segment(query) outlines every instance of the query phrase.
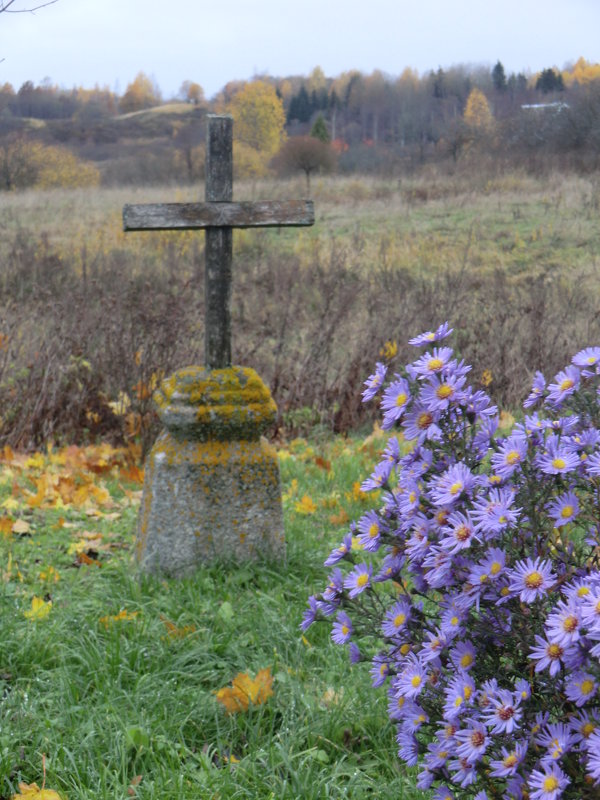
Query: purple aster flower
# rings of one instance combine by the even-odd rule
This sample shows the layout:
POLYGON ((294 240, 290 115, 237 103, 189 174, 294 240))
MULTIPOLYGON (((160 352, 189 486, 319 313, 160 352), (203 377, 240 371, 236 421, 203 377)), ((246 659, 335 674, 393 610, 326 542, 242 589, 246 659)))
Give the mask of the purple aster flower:
POLYGON ((453 349, 446 347, 434 348, 432 352, 428 352, 411 365, 411 371, 414 376, 422 378, 441 373, 453 356, 453 349))
POLYGON ((534 742, 546 748, 547 754, 542 761, 558 761, 571 750, 575 743, 575 739, 574 735, 568 726, 563 723, 549 723, 536 737, 534 742))
POLYGON ((588 673, 580 672, 573 673, 565 678, 565 693, 568 699, 573 701, 578 707, 582 706, 590 700, 596 694, 598 686, 594 676, 588 673))
POLYGON ((415 766, 418 761, 418 743, 414 735, 405 729, 401 727, 397 733, 396 740, 399 746, 398 753, 399 758, 403 760, 408 766, 415 766))
POLYGON ((418 731, 421 726, 429 721, 429 716, 425 710, 415 702, 411 700, 407 700, 403 706, 403 728, 412 733, 418 731))
POLYGON ((565 649, 562 645, 550 642, 538 635, 534 635, 536 644, 529 653, 529 658, 537 662, 534 670, 538 672, 548 667, 551 676, 554 677, 560 669, 561 665, 561 660, 564 655, 565 649))
POLYGON ((443 714, 445 720, 453 722, 471 705, 471 701, 475 692, 475 685, 473 680, 465 673, 461 673, 453 678, 444 690, 445 698, 443 714))
POLYGON ((399 694, 412 699, 420 695, 426 685, 428 674, 424 666, 421 662, 413 653, 409 653, 405 661, 405 665, 401 672, 394 680, 394 687, 399 694))
POLYGON ((434 770, 438 769, 444 765, 449 757, 454 754, 453 748, 446 742, 430 742, 427 747, 428 752, 425 758, 425 763, 428 769, 434 770))
POLYGON ((532 407, 541 400, 545 387, 545 379, 543 374, 538 370, 535 374, 532 384, 532 390, 528 397, 523 404, 524 409, 532 407))
POLYGON ((586 767, 587 774, 593 779, 596 786, 600 781, 600 731, 595 731, 590 737, 587 742, 588 756, 586 767))
POLYGON ((459 512, 455 512, 449 515, 447 524, 443 531, 443 536, 440 541, 440 547, 447 552, 452 555, 471 546, 473 540, 479 540, 479 536, 476 536, 474 526, 468 515, 463 514, 459 512))
POLYGON ((522 716, 522 711, 519 706, 520 700, 515 698, 512 692, 501 688, 494 696, 490 698, 490 702, 485 712, 482 716, 482 720, 489 726, 492 734, 512 733, 514 729, 519 727, 519 722, 522 716))
POLYGON ((382 428, 386 430, 392 427, 396 421, 401 418, 411 398, 409 384, 404 378, 398 378, 387 387, 384 392, 381 403, 381 407, 384 412, 382 428))
POLYGON ((574 470, 579 466, 579 459, 578 455, 566 446, 561 440, 559 436, 553 434, 547 437, 545 452, 535 457, 535 463, 544 474, 565 474, 574 470))
POLYGON ((422 649, 419 654, 422 662, 434 662, 438 659, 440 654, 446 646, 449 640, 444 632, 439 628, 434 631, 426 631, 425 638, 422 644, 422 649))
POLYGON ((502 747, 501 749, 502 759, 490 760, 491 776, 505 778, 513 776, 524 759, 527 752, 527 742, 517 742, 509 749, 502 747))
POLYGON ((586 711, 579 711, 570 717, 568 724, 573 734, 575 743, 587 742, 590 736, 596 731, 600 731, 600 720, 598 711, 592 709, 589 713, 586 711))
POLYGON ((593 629, 600 626, 600 588, 594 588, 591 592, 586 595, 583 600, 581 606, 581 617, 584 625, 588 628, 592 628, 593 629))
POLYGON ((518 562, 509 574, 510 580, 509 589, 511 593, 519 595, 520 600, 526 603, 530 603, 548 591, 556 578, 552 571, 551 562, 538 558, 534 560, 528 558, 518 562))
POLYGON ((555 407, 559 407, 566 398, 574 393, 579 386, 580 380, 580 370, 575 366, 568 366, 565 370, 558 373, 553 380, 556 382, 548 384, 548 393, 546 402, 555 407))
POLYGON ((543 771, 537 770, 533 770, 528 778, 529 796, 529 800, 556 800, 562 795, 563 791, 570 782, 568 777, 555 763, 543 768, 543 771))
POLYGON ((528 700, 531 696, 531 686, 527 680, 523 678, 520 678, 515 681, 515 691, 519 697, 523 700, 528 700))
POLYGON ((506 555, 503 550, 496 548, 491 548, 483 559, 474 567, 469 576, 469 582, 482 584, 489 581, 493 581, 501 574, 502 574, 506 564, 506 555))
POLYGON ((355 642, 350 642, 349 649, 349 653, 350 663, 353 664, 359 663, 362 659, 362 655, 358 646, 355 642))
POLYGON ((346 577, 343 584, 348 591, 349 598, 353 598, 360 594, 368 588, 369 588, 372 574, 372 567, 366 563, 361 563, 354 568, 346 577))
POLYGON ((475 665, 476 649, 474 645, 471 641, 460 641, 449 651, 450 659, 456 668, 456 669, 467 672, 475 665))
POLYGON ((436 788, 432 796, 432 800, 455 800, 455 795, 446 785, 442 785, 436 788))
POLYGON ((467 466, 462 462, 458 462, 444 472, 437 480, 430 492, 431 498, 434 504, 438 506, 446 505, 449 506, 456 502, 465 492, 467 495, 476 483, 476 479, 467 466))
POLYGON ((559 601, 555 609, 546 619, 545 627, 548 640, 551 642, 557 643, 567 647, 580 639, 580 627, 581 623, 579 606, 573 601, 566 603, 563 601, 559 601))
POLYGON ((365 551, 373 552, 379 549, 381 539, 382 527, 381 521, 378 515, 375 511, 369 511, 361 517, 358 522, 358 526, 359 533, 358 540, 363 547, 365 551))
POLYGON ((442 381, 436 377, 429 379, 427 383, 423 386, 419 395, 419 400, 425 408, 433 413, 446 411, 451 403, 456 403, 461 401, 464 395, 462 389, 466 381, 466 377, 447 374, 442 381))
POLYGON ((596 367, 600 361, 600 347, 588 347, 578 352, 572 359, 572 364, 573 364, 579 367, 588 368, 596 367))
POLYGON ((342 543, 332 551, 324 563, 325 566, 331 566, 343 559, 352 551, 352 534, 348 533, 344 538, 342 543))
POLYGON ((343 590, 344 582, 342 571, 336 567, 330 574, 328 577, 329 582, 322 594, 323 600, 329 603, 340 601, 343 590))
POLYGON ((411 409, 405 416, 403 420, 404 434, 406 439, 410 441, 415 439, 420 443, 430 440, 438 441, 441 437, 441 430, 437 424, 440 414, 427 409, 424 405, 417 403, 411 409))
POLYGON ((370 671, 372 682, 372 687, 378 687, 384 684, 390 669, 388 660, 384 654, 376 654, 373 659, 370 671))
POLYGON ((518 520, 521 508, 512 508, 515 496, 513 491, 508 488, 491 488, 487 496, 477 498, 474 502, 471 517, 475 524, 476 532, 480 532, 489 536, 497 535, 509 527, 515 526, 518 520))
POLYGON ((476 772, 476 765, 470 762, 467 758, 463 757, 463 758, 453 760, 449 762, 449 767, 451 771, 453 781, 457 783, 462 787, 465 788, 475 782, 477 777, 476 772))
POLYGON ((382 461, 376 465, 373 472, 370 477, 363 482, 360 487, 361 491, 365 492, 380 489, 386 484, 393 469, 393 464, 387 461, 382 461))
POLYGON ((302 621, 299 626, 304 633, 312 624, 316 620, 319 610, 316 596, 312 595, 308 599, 308 608, 304 612, 302 621))
POLYGON ((588 458, 585 462, 585 470, 587 474, 596 477, 600 477, 600 453, 595 453, 588 458))
POLYGON ((518 467, 526 458, 528 446, 527 437, 518 434, 508 437, 500 446, 498 452, 492 454, 491 459, 492 468, 497 475, 504 480, 511 477, 518 467))
POLYGON ((408 601, 402 599, 393 604, 387 612, 383 621, 382 628, 384 636, 392 638, 396 636, 405 629, 410 617, 412 606, 408 601))
POLYGON ((579 503, 576 493, 568 491, 556 498, 548 507, 548 513, 554 521, 555 527, 559 528, 569 523, 576 518, 579 512, 579 503))
POLYGON ((449 323, 445 322, 437 328, 435 332, 428 331, 417 336, 409 340, 409 344, 413 346, 419 346, 439 341, 447 337, 453 332, 453 329, 449 328, 449 323))
POLYGON ((367 402, 375 396, 381 387, 385 378, 387 370, 387 366, 383 363, 379 362, 376 365, 376 371, 364 382, 365 388, 362 394, 363 402, 367 402))
POLYGON ((451 583, 452 563, 452 558, 450 554, 437 545, 431 545, 427 551, 427 555, 423 558, 422 565, 427 583, 431 588, 440 588, 451 583))
POLYGON ((351 620, 347 614, 343 611, 339 611, 335 622, 332 627, 331 637, 334 643, 339 644, 346 644, 350 639, 353 629, 351 620))

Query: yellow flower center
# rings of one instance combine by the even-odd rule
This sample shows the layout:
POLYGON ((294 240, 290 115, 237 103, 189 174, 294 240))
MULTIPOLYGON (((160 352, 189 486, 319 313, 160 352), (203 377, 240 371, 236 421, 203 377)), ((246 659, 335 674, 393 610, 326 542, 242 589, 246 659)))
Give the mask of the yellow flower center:
POLYGON ((511 753, 503 759, 503 763, 505 767, 509 768, 514 766, 518 763, 518 759, 516 755, 517 754, 511 753))
POLYGON ((590 591, 589 587, 585 586, 581 586, 577 591, 577 596, 580 597, 585 597, 590 591))
POLYGON ((568 379, 563 380, 561 384, 560 385, 560 390, 562 391, 566 391, 574 386, 574 382, 572 379, 566 378, 568 379))
POLYGON ((573 515, 574 511, 574 507, 571 505, 565 505, 561 511, 561 518, 566 519, 573 515))
POLYGON ((409 495, 409 502, 411 503, 415 503, 417 499, 417 495, 416 492, 412 491, 409 495))
POLYGON ((404 623, 406 619, 406 615, 402 613, 398 613, 394 619, 394 625, 395 627, 399 627, 404 624, 404 623))
POLYGON ((592 733, 594 731, 596 726, 591 722, 585 722, 581 729, 581 734, 586 738, 588 738, 592 733))
POLYGON ((348 625, 343 624, 341 630, 342 634, 345 636, 350 632, 348 627, 346 626, 348 625))
POLYGON ((467 686, 464 686, 463 692, 465 700, 469 700, 470 699, 472 694, 472 690, 470 686, 466 685, 467 686))
POLYGON ((462 490, 463 486, 462 482, 458 481, 460 482, 455 482, 450 488, 450 493, 453 495, 459 494, 462 490))
POLYGON ((580 687, 582 695, 588 695, 593 691, 594 687, 594 681, 587 679, 582 682, 580 687))
POLYGON ((441 384, 436 390, 436 394, 438 398, 444 400, 450 397, 455 392, 452 386, 445 384, 441 384))
POLYGON ((406 404, 407 400, 408 399, 406 394, 401 392, 402 393, 399 393, 396 399, 396 406, 400 407, 406 404))
POLYGON ((552 460, 552 466, 556 469, 564 469, 566 465, 566 464, 565 460, 561 457, 557 457, 552 460))
POLYGON ((436 357, 431 359, 430 359, 427 365, 428 369, 432 371, 438 371, 443 367, 443 363, 442 359, 436 357))
POLYGON ((367 585, 369 578, 367 573, 364 573, 360 574, 357 580, 357 585, 362 588, 367 585))
POLYGON ((488 579, 488 575, 484 573, 480 575, 480 582, 483 583, 487 581, 488 579))
POLYGON ((589 365, 593 365, 596 361, 596 360, 595 356, 590 356, 587 358, 587 362, 589 365))
POLYGON ((370 538, 376 538, 379 532, 379 526, 376 522, 372 523, 368 530, 368 534, 370 538))
POLYGON ((471 532, 467 526, 463 524, 459 526, 455 532, 456 539, 462 542, 466 541, 470 538, 471 532))
POLYGON ((425 429, 429 427, 433 421, 433 416, 428 412, 422 412, 417 419, 417 427, 421 429, 421 430, 425 429))
POLYGON ((400 647, 400 651, 402 655, 407 655, 411 648, 410 644, 406 643, 400 647))
POLYGON ((456 706, 454 707, 459 707, 462 703, 463 702, 463 698, 460 696, 458 696, 455 701, 454 705, 456 706))
POLYGON ((502 564, 499 562, 493 562, 490 568, 490 572, 492 575, 496 575, 500 572, 502 568, 502 564))
POLYGON ((527 587, 531 589, 536 589, 540 587, 543 583, 544 579, 542 574, 534 570, 525 577, 524 582, 527 587))
POLYGON ((522 459, 519 452, 515 450, 511 450, 506 456, 506 461, 509 465, 513 465, 517 463, 522 459))
POLYGON ((559 787, 559 783, 558 779, 554 776, 547 776, 543 782, 543 788, 545 792, 550 792, 555 790, 559 787))
POLYGON ((548 657, 552 659, 559 659, 563 653, 563 648, 559 645, 554 643, 549 645, 546 652, 548 657))
POLYGON ((459 621, 458 617, 454 616, 453 616, 450 621, 450 623, 453 627, 454 626, 458 625, 459 621))
POLYGON ((466 668, 472 664, 474 660, 472 654, 470 653, 465 653, 460 660, 460 663, 461 667, 466 668))
POLYGON ((563 628, 566 632, 570 633, 574 631, 578 628, 578 617, 570 615, 564 619, 563 624, 563 628))
POLYGON ((414 688, 418 688, 421 684, 422 680, 420 676, 418 675, 414 675, 411 679, 411 684, 414 688))

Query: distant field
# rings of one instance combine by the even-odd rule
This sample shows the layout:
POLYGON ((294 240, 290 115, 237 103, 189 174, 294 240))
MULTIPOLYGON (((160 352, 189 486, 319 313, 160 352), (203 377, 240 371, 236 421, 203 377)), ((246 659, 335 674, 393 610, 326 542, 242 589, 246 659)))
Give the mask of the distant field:
MULTIPOLYGON (((457 346, 479 376, 490 370, 494 379, 488 388, 497 402, 514 408, 521 400, 536 368, 551 374, 563 366, 575 349, 600 341, 600 177, 554 174, 540 179, 516 172, 487 178, 482 170, 463 167, 455 176, 426 169, 418 176, 397 180, 333 177, 312 180, 317 223, 310 229, 237 231, 235 235, 232 309, 234 362, 254 366, 272 388, 280 410, 279 425, 297 431, 320 424, 341 432, 364 421, 359 390, 387 341, 399 343, 398 360, 406 357, 405 341, 420 330, 449 318, 459 332, 457 346)), ((175 367, 203 361, 203 234, 195 232, 122 233, 121 212, 125 203, 203 200, 203 185, 178 188, 107 189, 0 194, 0 290, 5 304, 0 326, 0 401, 4 405, 0 441, 37 446, 46 438, 58 435, 78 438, 115 433, 120 424, 105 409, 123 392, 140 401, 136 412, 142 421, 150 414, 149 391, 141 388, 175 367), (23 398, 49 394, 32 409, 23 398), (65 391, 73 414, 65 416, 65 391), (76 388, 64 388, 67 373, 76 388)), ((306 184, 298 180, 239 182, 234 187, 235 200, 303 198, 306 184)))

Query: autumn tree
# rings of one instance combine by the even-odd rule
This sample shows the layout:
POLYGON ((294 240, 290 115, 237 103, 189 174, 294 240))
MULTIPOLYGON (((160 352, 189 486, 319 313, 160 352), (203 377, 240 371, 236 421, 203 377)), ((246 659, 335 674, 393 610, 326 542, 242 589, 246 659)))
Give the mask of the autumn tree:
POLYGON ((119 107, 122 113, 128 113, 138 111, 158 105, 161 101, 160 94, 151 79, 142 72, 139 72, 134 81, 130 83, 120 101, 119 107))
POLYGON ((187 102, 197 106, 206 104, 204 91, 201 85, 192 81, 184 81, 181 85, 178 95, 187 102))
POLYGON ((96 167, 79 159, 66 148, 44 145, 40 142, 28 139, 22 132, 4 138, 0 143, 0 188, 9 191, 32 187, 45 189, 54 188, 80 188, 99 185, 100 173, 96 167))
POLYGON ((229 108, 234 120, 234 163, 236 158, 247 163, 249 175, 255 177, 265 171, 268 160, 276 153, 285 137, 284 129, 285 115, 283 104, 274 87, 265 81, 259 80, 246 84, 232 99, 229 108))
POLYGON ((305 172, 307 192, 310 196, 310 179, 312 174, 318 172, 329 172, 334 169, 336 161, 335 153, 330 144, 312 136, 295 136, 287 139, 280 148, 279 152, 273 161, 273 165, 280 175, 290 174, 297 171, 305 172))
POLYGON ((561 73, 551 68, 548 68, 543 70, 538 76, 535 85, 535 89, 540 91, 545 94, 552 92, 564 90, 564 81, 561 73))

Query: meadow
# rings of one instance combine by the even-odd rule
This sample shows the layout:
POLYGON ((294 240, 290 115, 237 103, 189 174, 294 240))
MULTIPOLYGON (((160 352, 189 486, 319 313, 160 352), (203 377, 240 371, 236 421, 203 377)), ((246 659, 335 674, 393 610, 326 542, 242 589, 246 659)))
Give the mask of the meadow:
MULTIPOLYGON (((313 188, 317 222, 313 228, 235 232, 232 310, 233 362, 252 365, 270 386, 279 408, 278 429, 302 434, 317 427, 337 432, 352 430, 367 420, 357 390, 387 343, 397 343, 399 360, 408 355, 402 344, 410 333, 449 319, 458 331, 457 348, 503 408, 518 405, 535 370, 558 370, 573 351, 599 339, 598 288, 600 183, 597 178, 554 172, 539 177, 466 164, 453 174, 434 169, 396 181, 341 177, 316 179, 313 188)), ((1 195, 0 356, 0 442, 16 447, 38 447, 50 439, 83 443, 98 436, 122 442, 133 432, 149 444, 157 431, 149 397, 158 378, 181 365, 203 362, 203 235, 199 233, 122 233, 121 208, 127 202, 181 201, 204 197, 202 185, 185 188, 29 192, 1 195)), ((302 197, 305 186, 299 181, 237 182, 234 195, 240 200, 302 197)))
MULTIPOLYGON (((448 318, 455 328, 457 349, 474 367, 472 378, 514 415, 536 368, 551 376, 577 349, 599 342, 598 284, 600 185, 596 177, 504 175, 468 170, 452 175, 433 171, 398 181, 334 178, 313 181, 317 223, 311 230, 239 232, 234 243, 233 345, 235 362, 252 365, 271 387, 279 406, 279 422, 272 435, 279 449, 288 550, 286 563, 207 568, 181 582, 138 576, 130 559, 142 478, 140 462, 157 429, 150 393, 163 373, 203 359, 202 234, 122 234, 119 213, 124 203, 195 199, 203 196, 203 188, 0 194, 1 243, 0 382, 0 594, 0 799, 9 798, 35 783, 69 798, 268 798, 417 797, 413 775, 399 764, 384 693, 371 690, 368 663, 351 668, 345 650, 330 643, 327 626, 300 634, 299 625, 308 595, 323 587, 323 560, 354 519, 375 501, 358 490, 386 443, 372 423, 377 411, 361 408, 360 387, 382 352, 403 364, 406 339, 448 318), (236 678, 254 687, 256 702, 238 711, 218 699, 231 696, 236 678)), ((262 182, 236 185, 236 199, 302 196, 302 182, 262 182)))

